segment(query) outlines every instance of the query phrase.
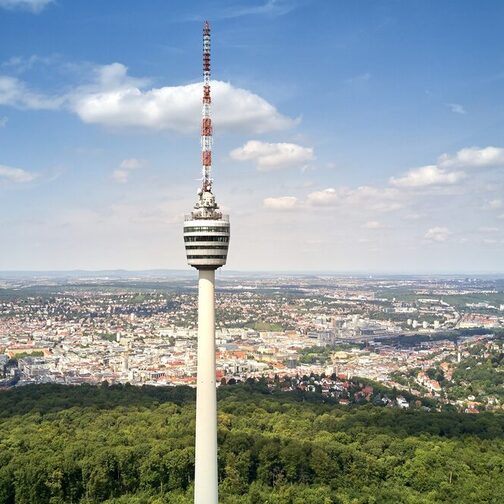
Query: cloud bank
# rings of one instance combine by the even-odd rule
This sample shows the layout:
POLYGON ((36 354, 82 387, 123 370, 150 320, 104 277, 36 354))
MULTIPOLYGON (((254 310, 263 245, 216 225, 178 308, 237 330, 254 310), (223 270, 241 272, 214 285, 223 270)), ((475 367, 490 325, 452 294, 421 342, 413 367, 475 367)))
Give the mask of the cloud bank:
POLYGON ((403 188, 417 188, 443 186, 459 184, 467 177, 467 173, 461 169, 476 169, 504 167, 504 148, 489 146, 484 148, 474 147, 464 148, 453 154, 442 154, 438 159, 436 164, 412 169, 408 171, 405 175, 398 177, 391 177, 389 180, 390 185, 403 188))
MULTIPOLYGON (((74 113, 84 122, 117 129, 124 128, 141 128, 153 130, 167 130, 182 133, 189 133, 199 130, 202 88, 201 83, 196 83, 178 86, 152 87, 147 79, 134 78, 128 75, 126 66, 119 62, 95 68, 93 73, 94 79, 90 84, 80 86, 61 96, 48 96, 31 90, 27 84, 14 77, 0 75, 0 105, 9 105, 20 109, 47 110, 65 109, 74 113)), ((299 121, 283 115, 271 104, 261 97, 245 89, 235 87, 228 82, 212 81, 212 92, 214 100, 213 117, 220 130, 236 131, 257 134, 286 129, 296 125, 299 121)))
POLYGON ((484 148, 474 147, 464 148, 458 151, 455 155, 444 154, 438 158, 438 166, 445 168, 470 168, 499 167, 504 166, 504 148, 489 146, 484 148))

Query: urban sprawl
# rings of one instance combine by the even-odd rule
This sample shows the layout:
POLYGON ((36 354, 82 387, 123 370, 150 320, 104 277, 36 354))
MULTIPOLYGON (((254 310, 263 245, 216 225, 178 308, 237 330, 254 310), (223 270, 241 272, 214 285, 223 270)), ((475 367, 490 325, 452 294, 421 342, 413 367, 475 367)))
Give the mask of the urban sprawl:
MULTIPOLYGON (((471 413, 504 408, 504 281, 490 278, 348 277, 329 275, 227 275, 218 279, 217 306, 217 382, 222 385, 249 380, 263 380, 269 387, 320 394, 342 404, 371 402, 398 407, 451 407, 471 413)), ((188 276, 118 277, 93 276, 60 278, 0 276, 0 389, 35 383, 56 383, 72 385, 100 383, 167 386, 196 384, 196 292, 194 282, 188 276)))

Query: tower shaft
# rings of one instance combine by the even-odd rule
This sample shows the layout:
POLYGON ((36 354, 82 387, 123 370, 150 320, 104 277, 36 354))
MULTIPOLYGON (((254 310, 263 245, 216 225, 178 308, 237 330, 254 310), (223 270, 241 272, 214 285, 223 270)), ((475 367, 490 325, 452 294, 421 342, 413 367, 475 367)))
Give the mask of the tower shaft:
POLYGON ((217 413, 215 359, 215 270, 199 269, 198 298, 198 331, 196 428, 195 467, 195 485, 194 504, 218 504, 217 437, 217 413))

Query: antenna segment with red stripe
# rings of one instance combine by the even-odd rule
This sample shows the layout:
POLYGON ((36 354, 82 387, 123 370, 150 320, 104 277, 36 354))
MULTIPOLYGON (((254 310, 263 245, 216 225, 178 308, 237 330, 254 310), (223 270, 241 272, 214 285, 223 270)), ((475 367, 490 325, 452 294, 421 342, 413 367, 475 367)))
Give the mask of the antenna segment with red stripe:
POLYGON ((211 192, 212 188, 212 182, 211 175, 213 134, 211 116, 211 98, 210 81, 211 75, 210 70, 211 52, 211 42, 210 27, 208 21, 205 21, 203 28, 203 102, 202 119, 201 136, 202 158, 202 192, 211 192))

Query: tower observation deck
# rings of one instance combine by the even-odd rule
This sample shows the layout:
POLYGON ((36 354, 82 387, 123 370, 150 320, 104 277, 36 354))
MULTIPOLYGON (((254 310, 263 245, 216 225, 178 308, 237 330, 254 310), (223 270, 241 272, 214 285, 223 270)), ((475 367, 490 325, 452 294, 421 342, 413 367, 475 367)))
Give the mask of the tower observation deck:
POLYGON ((226 264, 230 234, 230 225, 228 216, 222 215, 212 190, 211 168, 212 164, 212 135, 210 77, 210 27, 206 21, 203 28, 203 107, 201 131, 202 163, 202 181, 197 193, 198 199, 191 213, 185 217, 183 230, 185 247, 188 264, 198 270, 198 323, 197 368, 196 429, 194 504, 218 504, 217 428, 216 370, 215 363, 215 270, 226 264))
POLYGON ((214 270, 226 264, 230 234, 230 225, 228 216, 223 214, 219 211, 213 194, 209 192, 203 192, 194 210, 191 214, 185 216, 184 227, 184 238, 187 260, 188 264, 199 270, 214 270))

